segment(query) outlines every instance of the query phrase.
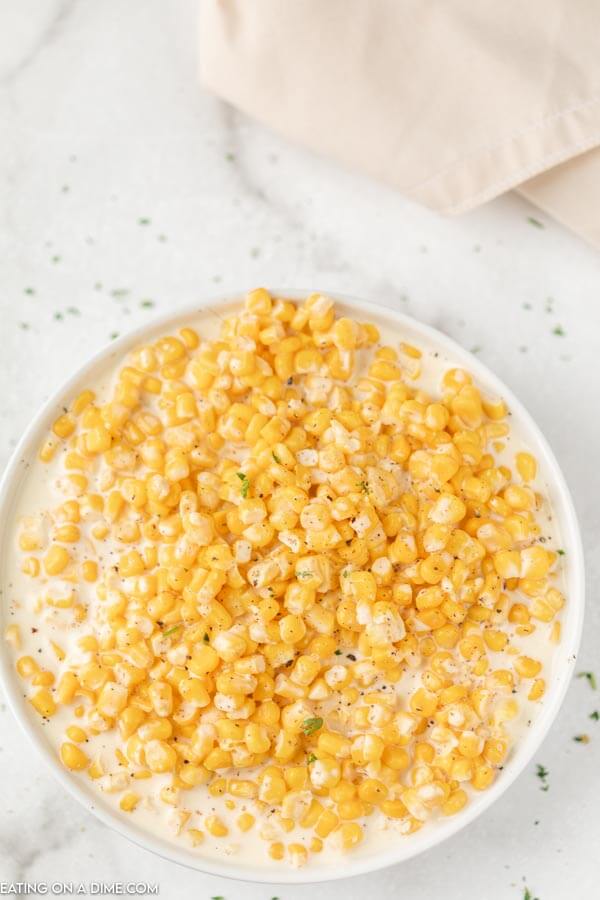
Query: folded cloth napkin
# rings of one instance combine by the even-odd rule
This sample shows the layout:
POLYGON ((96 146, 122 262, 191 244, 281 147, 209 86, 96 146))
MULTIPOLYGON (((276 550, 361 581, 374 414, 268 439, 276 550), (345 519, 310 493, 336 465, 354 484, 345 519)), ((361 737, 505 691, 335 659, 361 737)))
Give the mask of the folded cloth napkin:
POLYGON ((529 199, 600 247, 600 148, 600 105, 599 0, 363 0, 202 0, 200 21, 202 82, 216 94, 295 141, 392 184, 406 196, 444 214, 462 213, 514 187, 529 199))

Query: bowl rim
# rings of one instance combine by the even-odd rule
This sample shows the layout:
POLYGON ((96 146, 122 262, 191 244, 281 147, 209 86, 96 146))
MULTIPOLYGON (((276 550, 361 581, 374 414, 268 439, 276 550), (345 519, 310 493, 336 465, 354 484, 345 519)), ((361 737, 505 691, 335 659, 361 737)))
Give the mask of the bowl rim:
MULTIPOLYGON (((386 850, 361 858, 344 857, 343 864, 333 863, 328 867, 270 870, 236 863, 234 856, 227 860, 199 857, 120 817, 117 812, 96 803, 89 787, 82 784, 60 765, 57 756, 33 719, 19 690, 13 665, 2 639, 0 643, 0 679, 10 708, 20 726, 61 785, 103 823, 141 847, 165 859, 210 875, 263 884, 303 884, 327 882, 369 873, 406 861, 440 844, 460 831, 476 819, 502 795, 529 764, 545 738, 560 709, 573 674, 582 634, 585 599, 584 559, 580 531, 570 491, 550 445, 528 410, 506 385, 479 359, 441 331, 393 308, 341 292, 323 291, 327 296, 357 313, 379 315, 395 326, 409 328, 448 353, 451 362, 466 366, 481 384, 506 400, 511 411, 543 457, 545 471, 554 490, 561 509, 559 519, 564 544, 568 546, 570 592, 568 602, 569 634, 563 635, 555 653, 552 691, 527 733, 518 743, 500 778, 460 813, 428 831, 418 832, 410 844, 401 842, 386 850)), ((22 470, 38 449, 40 437, 49 431, 51 423, 62 405, 61 401, 74 395, 85 378, 127 352, 137 343, 198 314, 209 312, 219 315, 214 308, 238 307, 246 291, 232 291, 179 307, 129 331, 98 350, 54 390, 35 415, 13 451, 0 482, 0 552, 2 547, 11 501, 20 490, 22 470)), ((273 295, 300 301, 315 290, 269 289, 273 295)))

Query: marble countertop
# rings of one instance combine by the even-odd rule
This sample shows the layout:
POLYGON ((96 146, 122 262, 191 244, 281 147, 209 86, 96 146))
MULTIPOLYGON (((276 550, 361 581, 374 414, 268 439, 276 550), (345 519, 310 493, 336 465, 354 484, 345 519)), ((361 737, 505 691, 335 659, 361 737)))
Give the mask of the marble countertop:
MULTIPOLYGON (((506 196, 459 220, 445 220, 409 203, 389 189, 293 147, 200 90, 196 80, 195 0, 78 0, 20 0, 0 8, 0 316, 2 339, 0 408, 1 464, 42 400, 76 367, 113 336, 183 303, 260 284, 348 292, 398 308, 437 327, 475 351, 521 397, 551 441, 572 489, 585 541, 589 598, 580 670, 600 670, 598 441, 599 437, 600 255, 515 196, 506 196)), ((497 804, 466 830, 420 858, 369 877, 310 887, 255 886, 201 875, 151 856, 95 821, 53 781, 3 705, 0 710, 0 881, 124 881, 140 878, 161 884, 161 898, 224 896, 227 900, 308 900, 376 898, 522 900, 526 884, 538 900, 593 900, 598 897, 600 814, 600 723, 588 717, 600 704, 600 695, 584 679, 574 680, 561 713, 535 760, 497 804), (541 792, 535 765, 548 768, 550 790, 541 792), (590 734, 587 745, 573 740, 580 733, 590 734)))

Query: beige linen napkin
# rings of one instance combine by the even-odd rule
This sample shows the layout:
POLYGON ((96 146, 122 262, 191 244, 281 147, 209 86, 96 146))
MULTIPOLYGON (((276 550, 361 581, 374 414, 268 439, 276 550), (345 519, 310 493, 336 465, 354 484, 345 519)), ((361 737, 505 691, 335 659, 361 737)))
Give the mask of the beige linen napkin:
POLYGON ((444 214, 462 213, 518 185, 528 198, 600 247, 600 149, 600 101, 600 0, 400 0, 203 0, 200 19, 202 80, 209 89, 291 139, 392 184, 406 196, 444 214))

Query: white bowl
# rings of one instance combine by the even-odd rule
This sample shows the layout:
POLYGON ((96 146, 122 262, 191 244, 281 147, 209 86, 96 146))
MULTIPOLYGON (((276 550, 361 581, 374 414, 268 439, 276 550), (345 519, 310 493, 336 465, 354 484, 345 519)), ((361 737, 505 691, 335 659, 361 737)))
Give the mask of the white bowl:
MULTIPOLYGON (((572 676, 581 636, 584 606, 584 567, 580 535, 571 497, 552 450, 528 412, 506 386, 472 355, 442 333, 407 316, 377 304, 330 294, 351 316, 389 326, 411 343, 433 346, 452 363, 467 368, 486 392, 504 398, 512 413, 512 423, 536 457, 548 485, 550 502, 557 519, 565 554, 567 602, 562 619, 562 637, 553 657, 552 671, 544 701, 530 729, 515 746, 500 776, 488 790, 476 795, 460 814, 426 826, 411 836, 399 836, 394 846, 378 852, 362 852, 360 847, 337 864, 320 863, 318 858, 304 869, 296 870, 281 864, 240 865, 233 856, 221 861, 203 857, 201 851, 187 849, 147 832, 107 806, 90 782, 64 769, 36 720, 37 715, 24 699, 21 686, 3 639, 0 643, 0 671, 8 702, 17 720, 62 785, 100 820, 137 844, 163 857, 213 875, 266 883, 305 883, 332 880, 362 874, 404 861, 440 843, 472 822, 503 794, 534 756, 557 714, 572 676)), ((13 453, 0 487, 0 572, 5 573, 4 556, 12 551, 6 539, 6 528, 31 461, 35 459, 39 446, 65 403, 70 401, 83 387, 92 383, 134 346, 208 311, 218 315, 233 311, 240 301, 229 296, 195 304, 164 316, 120 338, 104 348, 57 390, 35 417, 13 453)), ((0 608, 0 635, 7 625, 6 598, 0 608)), ((309 292, 281 291, 277 294, 299 300, 309 292)))

